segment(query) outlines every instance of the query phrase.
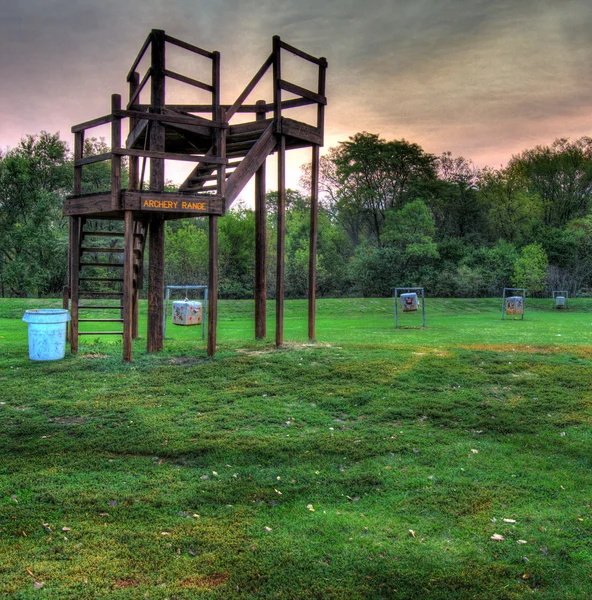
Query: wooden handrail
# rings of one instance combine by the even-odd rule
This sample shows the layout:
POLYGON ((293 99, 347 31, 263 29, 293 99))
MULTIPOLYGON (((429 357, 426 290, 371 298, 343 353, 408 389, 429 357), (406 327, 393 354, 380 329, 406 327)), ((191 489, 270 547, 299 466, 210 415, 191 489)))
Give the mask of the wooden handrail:
POLYGON ((326 105, 327 103, 326 97, 317 93, 311 91, 303 87, 294 84, 284 80, 280 78, 279 85, 281 89, 305 98, 309 99, 318 104, 326 105))
MULTIPOLYGON (((166 107, 170 109, 190 113, 212 113, 212 104, 167 104, 166 107)), ((236 112, 241 113, 255 113, 258 111, 258 107, 254 104, 249 104, 247 105, 243 104, 238 108, 236 112)), ((133 106, 133 110, 145 110, 151 106, 147 104, 137 104, 133 106)), ((227 104, 221 104, 220 108, 230 109, 231 105, 227 104)))
POLYGON ((182 48, 205 57, 212 59, 215 53, 210 52, 198 47, 173 37, 165 34, 164 38, 166 42, 168 42, 174 45, 182 48))
POLYGON ((327 67, 327 60, 323 57, 317 58, 297 48, 286 43, 287 42, 280 41, 280 47, 285 50, 291 53, 304 59, 320 66, 327 67))
POLYGON ((213 92, 213 86, 210 85, 169 70, 165 69, 162 73, 167 77, 191 85, 209 92, 213 92))
POLYGON ((201 117, 193 116, 176 115, 168 113, 163 114, 159 113, 154 113, 132 110, 122 110, 113 112, 115 117, 127 117, 131 118, 155 121, 162 121, 181 124, 197 125, 225 129, 229 127, 227 123, 218 122, 218 121, 213 122, 207 119, 201 117))
POLYGON ((234 103, 229 109, 226 114, 226 119, 230 120, 233 115, 237 112, 244 101, 253 90, 273 63, 273 53, 267 59, 262 66, 242 92, 234 103))
POLYGON ((138 98, 143 88, 148 80, 152 74, 152 67, 150 67, 145 74, 134 93, 130 98, 128 104, 128 108, 133 105, 134 101, 138 98))
POLYGON ((152 31, 146 39, 140 51, 133 64, 127 76, 127 82, 130 82, 136 69, 138 65, 142 59, 152 40, 152 31))
POLYGON ((107 115, 72 126, 71 131, 73 133, 77 133, 82 132, 88 129, 103 125, 109 123, 111 123, 113 119, 113 114, 107 115))
MULTIPOLYGON (((155 151, 119 148, 114 148, 112 154, 124 156, 135 156, 159 159, 164 159, 191 162, 201 162, 225 165, 228 163, 228 159, 215 156, 205 155, 190 155, 155 151)), ((82 159, 83 161, 88 159, 82 159)))
POLYGON ((74 161, 74 167, 80 167, 86 165, 104 161, 112 159, 114 153, 110 152, 106 152, 108 153, 104 153, 97 155, 90 156, 88 157, 79 159, 74 161))

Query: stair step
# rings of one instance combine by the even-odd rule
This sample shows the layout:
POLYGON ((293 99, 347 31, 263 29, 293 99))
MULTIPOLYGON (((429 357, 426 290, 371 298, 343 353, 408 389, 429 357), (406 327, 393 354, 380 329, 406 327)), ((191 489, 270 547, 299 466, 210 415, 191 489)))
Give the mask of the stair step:
POLYGON ((81 268, 85 266, 102 267, 119 267, 123 268, 124 267, 123 263, 107 263, 91 262, 89 263, 79 263, 79 267, 81 268))
POLYGON ((78 319, 79 322, 119 322, 123 323, 125 319, 78 319))
POLYGON ((123 335, 123 331, 111 331, 101 332, 97 331, 93 332, 83 332, 79 331, 78 333, 79 337, 81 335, 123 335))

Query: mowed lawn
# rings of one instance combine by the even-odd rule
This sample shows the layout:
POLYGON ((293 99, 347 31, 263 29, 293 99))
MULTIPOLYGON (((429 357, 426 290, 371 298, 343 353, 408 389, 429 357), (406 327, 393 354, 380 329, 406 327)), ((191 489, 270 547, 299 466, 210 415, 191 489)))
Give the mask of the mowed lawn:
POLYGON ((306 301, 286 302, 286 348, 274 349, 274 312, 269 312, 269 342, 253 342, 252 302, 220 302, 219 353, 209 360, 198 329, 168 326, 166 348, 160 355, 145 355, 145 314, 132 365, 121 364, 121 341, 95 336, 82 337, 79 356, 39 364, 28 360, 26 325, 20 321, 25 308, 61 305, 59 301, 0 300, 0 598, 117 598, 184 599, 203 598, 354 599, 358 598, 443 599, 592 599, 592 300, 574 299, 566 312, 552 311, 550 300, 527 300, 526 320, 501 320, 501 300, 427 300, 427 329, 415 328, 419 315, 402 315, 401 323, 410 327, 394 330, 393 299, 319 300, 316 345, 306 342, 306 301))

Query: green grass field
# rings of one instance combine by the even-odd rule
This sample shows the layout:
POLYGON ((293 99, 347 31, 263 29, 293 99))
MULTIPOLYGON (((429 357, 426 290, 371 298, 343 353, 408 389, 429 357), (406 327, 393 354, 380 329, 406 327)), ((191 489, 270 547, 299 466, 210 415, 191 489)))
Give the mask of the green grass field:
POLYGON ((131 366, 121 363, 121 342, 92 336, 82 338, 79 356, 39 364, 28 360, 26 325, 20 320, 25 309, 60 305, 59 301, 0 300, 0 598, 118 598, 183 599, 203 598, 354 599, 358 598, 443 599, 592 599, 592 300, 573 299, 567 312, 552 311, 550 300, 527 300, 526 320, 501 320, 501 300, 427 300, 427 329, 412 328, 420 317, 405 315, 406 328, 394 330, 393 299, 319 301, 316 345, 306 343, 306 302, 286 302, 286 349, 273 348, 273 311, 269 315, 269 342, 253 342, 252 302, 227 301, 220 304, 219 353, 208 360, 199 330, 169 325, 165 351, 146 356, 143 323, 131 366))

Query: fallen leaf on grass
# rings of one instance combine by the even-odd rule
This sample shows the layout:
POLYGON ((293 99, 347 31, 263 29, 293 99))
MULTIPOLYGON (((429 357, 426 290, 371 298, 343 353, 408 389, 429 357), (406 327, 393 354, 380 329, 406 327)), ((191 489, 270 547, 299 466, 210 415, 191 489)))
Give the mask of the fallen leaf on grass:
POLYGON ((474 454, 478 454, 479 451, 476 449, 471 449, 471 452, 474 454))
POLYGON ((265 530, 268 535, 272 530, 273 529, 267 526, 265 526, 265 530))
POLYGON ((17 499, 16 495, 11 495, 10 498, 16 503, 18 503, 18 499, 17 499))
POLYGON ((409 532, 410 535, 414 538, 416 538, 416 535, 414 530, 410 529, 409 532))
POLYGON ((503 536, 499 534, 494 534, 490 539, 494 541, 504 541, 504 536, 503 536))
POLYGON ((312 512, 316 511, 315 510, 312 504, 308 504, 307 507, 308 510, 312 512))
POLYGON ((33 585, 34 589, 40 589, 44 587, 44 582, 39 582, 35 581, 33 585))
POLYGON ((161 536, 169 536, 172 535, 168 532, 161 532, 161 536))
POLYGON ((503 521, 507 523, 516 523, 516 520, 512 519, 510 519, 504 518, 503 521))
POLYGON ((523 544, 521 545, 527 544, 527 541, 525 540, 517 540, 518 545, 519 544, 523 544))
POLYGON ((62 527, 62 531, 64 532, 68 532, 72 529, 68 527, 62 527))

